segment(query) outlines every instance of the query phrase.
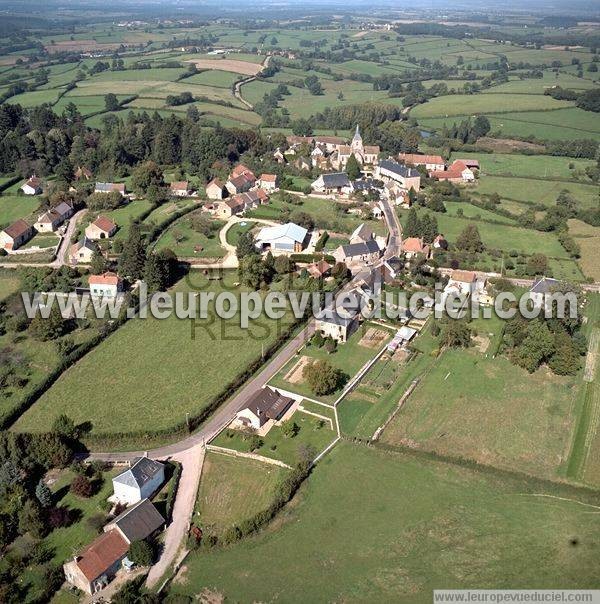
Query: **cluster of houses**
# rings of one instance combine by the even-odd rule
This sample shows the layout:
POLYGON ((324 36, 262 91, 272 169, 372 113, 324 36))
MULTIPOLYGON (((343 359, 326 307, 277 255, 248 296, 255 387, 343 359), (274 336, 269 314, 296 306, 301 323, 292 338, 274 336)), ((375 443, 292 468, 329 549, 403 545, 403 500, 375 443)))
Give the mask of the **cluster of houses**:
POLYGON ((278 148, 274 153, 273 157, 278 163, 285 164, 289 163, 300 170, 315 168, 322 170, 344 171, 351 156, 353 156, 366 171, 371 170, 377 165, 380 152, 380 147, 376 145, 364 145, 357 124, 354 136, 348 145, 345 139, 335 136, 287 136, 288 148, 284 151, 278 148))
POLYGON ((113 478, 113 494, 109 499, 117 509, 126 508, 105 525, 100 535, 62 566, 67 582, 87 594, 92 595, 97 593, 107 586, 120 570, 127 572, 134 566, 128 555, 131 544, 137 541, 148 539, 165 526, 165 520, 153 504, 150 499, 161 487, 165 480, 165 465, 145 457, 136 459, 126 470, 113 478))
POLYGON ((453 163, 448 165, 440 155, 411 154, 401 153, 398 157, 400 161, 412 166, 424 166, 430 177, 442 181, 447 181, 455 183, 468 182, 473 182, 480 167, 479 161, 475 159, 456 159, 453 163))
POLYGON ((205 188, 207 197, 214 202, 204 207, 215 216, 226 218, 243 213, 269 201, 269 194, 279 189, 279 181, 276 174, 262 174, 258 179, 251 170, 242 164, 238 164, 231 172, 226 183, 217 178, 210 181, 205 188))

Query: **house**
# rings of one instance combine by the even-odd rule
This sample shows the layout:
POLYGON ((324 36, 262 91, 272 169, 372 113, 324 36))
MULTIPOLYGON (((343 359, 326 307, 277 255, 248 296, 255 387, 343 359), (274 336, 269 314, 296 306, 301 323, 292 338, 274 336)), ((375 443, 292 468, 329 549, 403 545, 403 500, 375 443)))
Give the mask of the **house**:
POLYGON ((462 294, 470 295, 476 290, 477 278, 476 273, 472 271, 462 270, 452 270, 448 283, 444 289, 444 291, 453 291, 462 294))
POLYGON ((57 230, 64 221, 71 217, 74 212, 74 207, 72 202, 62 202, 44 213, 38 216, 38 221, 34 224, 34 228, 39 232, 53 232, 57 230))
POLYGON ((370 193, 381 193, 384 188, 384 182, 370 178, 361 178, 363 179, 358 179, 352 182, 353 191, 367 194, 370 193))
POLYGON ((404 267, 404 261, 397 256, 392 256, 384 261, 382 267, 382 276, 385 283, 391 283, 398 279, 400 276, 404 267))
POLYGON ((328 277, 331 273, 332 265, 323 259, 317 262, 311 264, 306 267, 306 269, 310 276, 316 279, 328 277))
POLYGON ((215 178, 208 183, 205 188, 206 196, 210 199, 221 200, 225 195, 225 184, 220 180, 215 178))
POLYGON ((336 173, 327 173, 320 175, 318 179, 311 184, 311 188, 316 192, 327 194, 331 194, 335 193, 340 194, 349 194, 353 192, 353 186, 346 173, 342 172, 336 173))
POLYGON ((88 279, 90 294, 92 296, 111 298, 115 298, 122 289, 123 283, 116 273, 110 272, 106 272, 100 275, 90 275, 88 279))
POLYGON ((374 234, 370 226, 365 223, 362 223, 355 229, 350 238, 350 244, 364 242, 374 239, 374 234))
POLYGON ((338 246, 333 255, 337 262, 356 263, 356 262, 371 263, 381 256, 381 250, 379 245, 375 239, 371 239, 365 242, 361 242, 338 246))
POLYGON ((94 252, 98 250, 98 248, 96 244, 85 236, 84 238, 70 247, 69 254, 69 258, 72 263, 82 263, 87 264, 91 262, 94 252))
POLYGON ((399 184, 406 190, 412 189, 417 193, 420 189, 420 175, 418 171, 405 165, 396 162, 392 160, 382 160, 376 168, 376 177, 386 181, 393 181, 399 184))
POLYGON ((249 168, 242 164, 239 164, 232 170, 231 175, 233 177, 237 177, 243 175, 245 175, 253 180, 257 180, 254 174, 249 168))
POLYGON ((130 568, 132 564, 127 557, 130 546, 133 542, 145 539, 154 533, 164 525, 165 520, 148 499, 144 499, 123 512, 104 527, 104 532, 70 561, 63 565, 66 580, 73 585, 88 594, 93 595, 107 586, 121 568, 130 568))
POLYGON ((475 180, 475 175, 472 169, 466 166, 462 161, 456 160, 450 165, 446 171, 434 171, 430 173, 430 177, 445 181, 457 183, 464 182, 471 182, 475 180))
POLYGON ((185 197, 190 196, 191 192, 188 181, 177 181, 170 183, 170 195, 178 197, 185 197))
POLYGON ((384 187, 384 193, 387 198, 396 205, 399 205, 403 208, 408 209, 411 205, 410 194, 409 196, 408 191, 403 188, 395 181, 388 181, 384 187))
POLYGON ((92 176, 92 172, 87 168, 86 167, 78 166, 79 167, 75 170, 74 175, 76 181, 84 180, 88 181, 91 180, 92 176))
POLYGON ((260 188, 266 191, 276 191, 279 186, 279 180, 277 174, 261 174, 260 178, 258 183, 260 188))
POLYGON ((304 247, 304 242, 308 233, 308 230, 294 223, 288 222, 287 224, 265 227, 259 231, 256 240, 256 247, 262 251, 269 249, 274 252, 301 252, 304 247))
POLYGON ((126 196, 126 189, 124 183, 116 183, 100 182, 96 182, 94 192, 97 193, 104 193, 119 192, 122 196, 126 196))
POLYGON ((425 244, 422 238, 411 237, 403 240, 401 245, 402 251, 407 259, 415 257, 418 255, 424 255, 425 257, 429 257, 430 250, 429 246, 425 244))
POLYGON ((165 524, 165 520, 148 498, 145 498, 128 508, 106 525, 103 529, 105 533, 116 529, 126 541, 130 544, 136 541, 145 539, 156 532, 165 524))
POLYGON ((21 185, 20 189, 22 190, 25 195, 38 195, 42 193, 42 180, 34 175, 32 175, 25 183, 21 185))
POLYGON ((537 306, 544 306, 545 295, 550 295, 561 290, 561 281, 543 276, 536 281, 533 284, 529 291, 530 297, 537 306))
POLYGON ((371 202, 368 207, 370 208, 372 216, 376 219, 379 220, 383 218, 384 216, 384 211, 383 206, 381 201, 377 201, 379 202, 371 202))
POLYGON ((434 249, 448 250, 448 243, 443 234, 438 234, 435 238, 432 245, 434 249))
POLYGON ((117 225, 110 219, 104 216, 100 216, 86 227, 85 232, 86 237, 91 240, 104 239, 111 237, 117 231, 117 225))
POLYGON ((113 497, 114 501, 125 504, 131 505, 149 497, 161 486, 165 478, 163 464, 145 457, 140 457, 126 470, 112 479, 114 493, 113 497))
POLYGON ((292 165, 297 169, 301 171, 310 171, 311 167, 311 163, 308 158, 300 157, 294 161, 292 165))
POLYGON ((400 153, 397 158, 403 163, 415 166, 425 166, 427 171, 443 171, 445 168, 445 161, 441 156, 437 155, 414 154, 404 153, 400 153))
POLYGON ((238 176, 233 176, 229 178, 225 185, 228 192, 232 195, 238 194, 247 191, 255 185, 255 179, 245 174, 242 174, 238 176))
POLYGON ((320 332, 323 337, 330 337, 340 343, 345 343, 350 337, 359 328, 358 313, 353 312, 345 312, 341 313, 337 308, 333 310, 323 310, 315 315, 315 329, 320 332))
POLYGON ((245 205, 243 201, 240 196, 235 196, 230 198, 222 200, 215 205, 215 215, 227 218, 237 214, 241 214, 245 209, 245 205))
POLYGON ((281 419, 294 403, 293 399, 282 395, 278 392, 268 387, 263 387, 250 397, 243 408, 238 411, 235 418, 234 423, 241 427, 256 430, 260 430, 269 420, 275 423, 281 419))
POLYGON ((0 232, 0 247, 8 251, 14 251, 31 239, 35 233, 34 229, 26 222, 21 219, 15 222, 0 232))
POLYGON ((100 535, 71 560, 63 565, 64 573, 67 581, 85 593, 92 595, 106 587, 120 568, 129 550, 129 544, 118 530, 111 530, 100 535))
POLYGON ((273 154, 273 157, 277 163, 282 164, 288 163, 285 157, 285 156, 279 147, 278 147, 273 154))

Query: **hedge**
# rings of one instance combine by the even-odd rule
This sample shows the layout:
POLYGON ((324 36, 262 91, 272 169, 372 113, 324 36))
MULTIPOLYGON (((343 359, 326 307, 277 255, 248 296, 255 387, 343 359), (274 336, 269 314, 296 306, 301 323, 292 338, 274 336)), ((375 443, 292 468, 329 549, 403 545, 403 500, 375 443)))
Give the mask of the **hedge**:
POLYGON ((289 255, 291 260, 296 263, 310 263, 317 262, 324 259, 331 264, 335 264, 336 262, 335 257, 329 254, 309 253, 297 253, 289 255))
POLYGON ((182 471, 182 466, 180 462, 171 461, 170 463, 175 466, 171 480, 167 496, 165 508, 166 519, 167 523, 170 523, 172 519, 173 508, 175 501, 178 489, 182 471))

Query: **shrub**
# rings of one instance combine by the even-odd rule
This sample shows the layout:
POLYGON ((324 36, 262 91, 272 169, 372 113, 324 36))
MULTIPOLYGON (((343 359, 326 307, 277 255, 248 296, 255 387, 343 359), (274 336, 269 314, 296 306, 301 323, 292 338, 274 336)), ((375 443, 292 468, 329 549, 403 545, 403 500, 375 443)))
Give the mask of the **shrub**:
POLYGON ((128 554, 129 559, 140 566, 149 566, 152 564, 154 557, 154 549, 148 541, 142 540, 131 542, 128 554))
POLYGON ((77 475, 71 483, 70 487, 70 491, 76 495, 83 498, 88 498, 92 495, 93 491, 93 486, 90 480, 86 476, 82 475, 77 475))

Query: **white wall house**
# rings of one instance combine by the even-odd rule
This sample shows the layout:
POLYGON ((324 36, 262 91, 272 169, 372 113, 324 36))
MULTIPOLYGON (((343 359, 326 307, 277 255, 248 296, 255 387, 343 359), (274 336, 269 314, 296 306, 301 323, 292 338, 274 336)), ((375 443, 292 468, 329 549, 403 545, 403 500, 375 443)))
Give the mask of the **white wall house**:
POLYGON ((140 457, 129 468, 117 476, 113 478, 114 501, 128 505, 131 505, 151 496, 162 484, 165 478, 163 464, 145 457, 140 457))
POLYGON ((90 275, 88 280, 90 291, 90 295, 96 297, 115 298, 122 289, 122 281, 115 272, 105 272, 104 274, 98 275, 90 275))

